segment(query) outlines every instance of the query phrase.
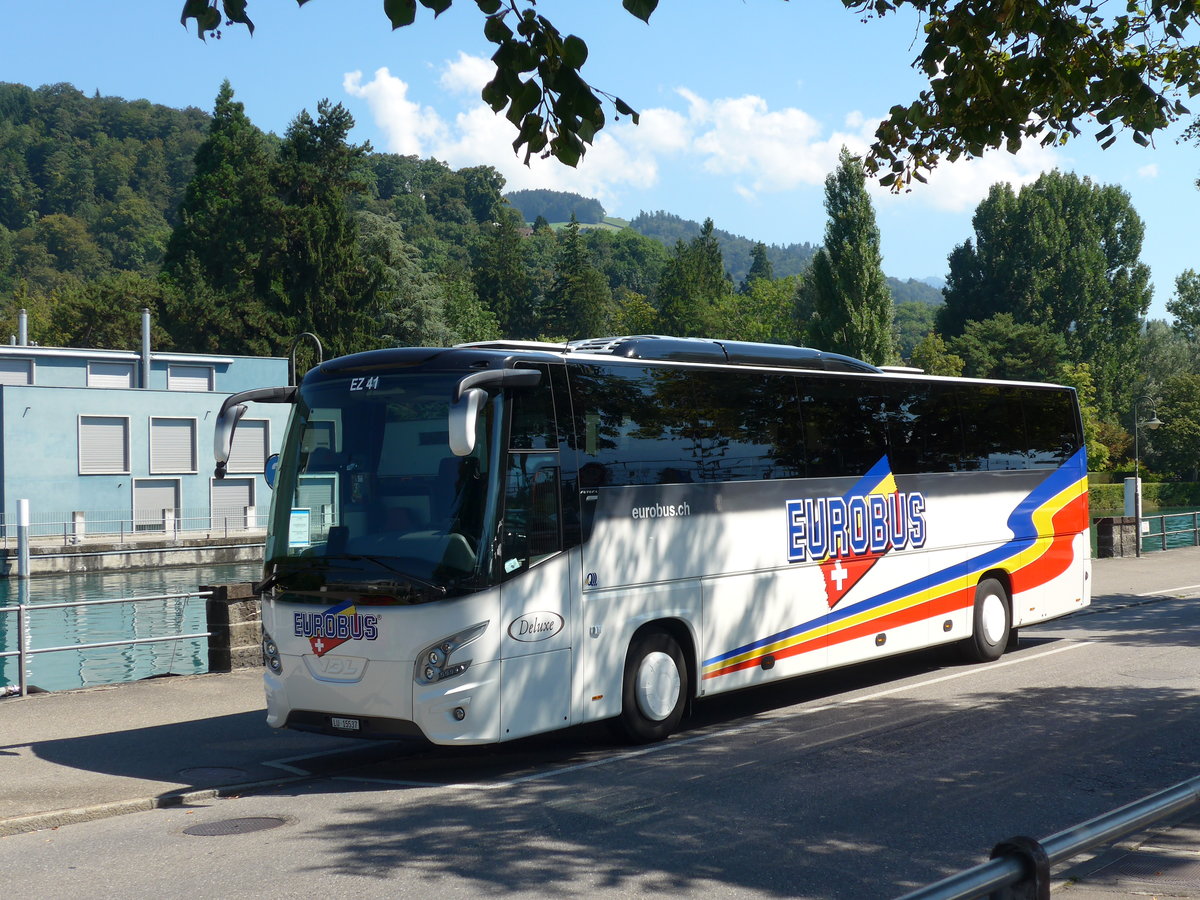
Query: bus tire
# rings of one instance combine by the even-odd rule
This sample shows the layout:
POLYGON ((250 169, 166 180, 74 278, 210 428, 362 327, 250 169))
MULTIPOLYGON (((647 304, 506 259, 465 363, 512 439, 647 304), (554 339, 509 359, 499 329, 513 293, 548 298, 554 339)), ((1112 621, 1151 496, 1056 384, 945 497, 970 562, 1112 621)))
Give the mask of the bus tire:
POLYGON ((981 581, 976 588, 972 624, 972 636, 963 643, 967 658, 975 662, 989 662, 998 659, 1007 647, 1012 629, 1011 606, 1007 591, 997 579, 988 578, 981 581))
POLYGON ((688 673, 682 650, 676 640, 664 631, 652 630, 636 635, 629 648, 625 663, 622 690, 622 711, 617 723, 623 736, 633 743, 651 743, 667 737, 682 721, 688 694, 688 673))

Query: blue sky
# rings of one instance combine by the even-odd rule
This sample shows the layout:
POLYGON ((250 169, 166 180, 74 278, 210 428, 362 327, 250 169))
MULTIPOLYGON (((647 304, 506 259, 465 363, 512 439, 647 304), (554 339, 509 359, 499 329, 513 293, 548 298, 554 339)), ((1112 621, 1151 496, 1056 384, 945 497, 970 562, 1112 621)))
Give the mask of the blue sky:
MULTIPOLYGON (((0 44, 0 80, 31 85, 68 82, 84 91, 211 110, 220 82, 227 77, 255 125, 282 134, 295 116, 324 98, 343 103, 357 119, 353 139, 380 150, 436 157, 454 167, 489 163, 504 174, 509 189, 546 187, 598 197, 611 215, 631 218, 642 210, 664 210, 768 243, 821 242, 824 228, 823 185, 842 145, 863 151, 877 121, 893 104, 910 101, 924 83, 908 65, 919 49, 917 19, 905 16, 863 23, 836 0, 663 0, 648 26, 623 11, 618 0, 541 0, 537 7, 564 32, 582 35, 591 50, 584 72, 592 84, 627 101, 642 114, 641 125, 610 123, 576 171, 550 160, 525 167, 510 148, 515 132, 477 99, 491 71, 480 15, 471 0, 460 0, 438 19, 421 7, 416 25, 392 32, 380 0, 312 0, 300 9, 293 0, 251 0, 247 11, 258 27, 252 38, 241 26, 223 29, 223 39, 202 42, 178 23, 182 0, 133 0, 116 6, 67 0, 4 1, 5 36, 0 44)), ((887 274, 902 278, 943 277, 949 251, 972 235, 971 215, 993 182, 1006 181, 1018 187, 1054 167, 1125 188, 1146 225, 1142 259, 1150 265, 1156 290, 1149 316, 1163 318, 1179 272, 1200 266, 1194 223, 1200 218, 1200 152, 1167 134, 1145 149, 1124 138, 1104 152, 1087 133, 1062 148, 988 153, 983 159, 942 167, 909 194, 873 193, 887 274)))

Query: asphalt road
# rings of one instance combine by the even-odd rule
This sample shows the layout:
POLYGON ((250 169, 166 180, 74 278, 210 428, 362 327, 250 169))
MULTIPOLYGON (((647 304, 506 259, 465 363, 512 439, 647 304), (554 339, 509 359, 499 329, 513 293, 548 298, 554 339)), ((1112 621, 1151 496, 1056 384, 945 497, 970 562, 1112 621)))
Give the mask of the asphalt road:
POLYGON ((615 742, 603 727, 589 727, 494 748, 439 750, 380 744, 288 763, 314 778, 276 791, 136 814, 5 838, 0 844, 0 884, 5 895, 55 898, 186 894, 193 897, 272 896, 505 897, 686 895, 736 897, 887 898, 985 860, 994 843, 1017 834, 1045 836, 1200 773, 1200 586, 1200 575, 1160 565, 1152 575, 1106 592, 1083 614, 1023 631, 1020 647, 992 665, 965 665, 942 650, 701 702, 683 731, 662 744, 632 750, 615 742))

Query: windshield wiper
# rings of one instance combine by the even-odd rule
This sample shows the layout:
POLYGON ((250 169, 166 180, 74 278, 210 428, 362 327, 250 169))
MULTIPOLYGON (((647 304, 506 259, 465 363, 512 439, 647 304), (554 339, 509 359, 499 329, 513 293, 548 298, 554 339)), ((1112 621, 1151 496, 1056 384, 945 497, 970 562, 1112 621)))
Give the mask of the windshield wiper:
POLYGON ((368 555, 349 554, 336 558, 355 561, 366 561, 374 564, 404 579, 409 585, 425 588, 436 592, 444 596, 448 592, 444 586, 431 582, 395 568, 384 561, 384 557, 368 555))

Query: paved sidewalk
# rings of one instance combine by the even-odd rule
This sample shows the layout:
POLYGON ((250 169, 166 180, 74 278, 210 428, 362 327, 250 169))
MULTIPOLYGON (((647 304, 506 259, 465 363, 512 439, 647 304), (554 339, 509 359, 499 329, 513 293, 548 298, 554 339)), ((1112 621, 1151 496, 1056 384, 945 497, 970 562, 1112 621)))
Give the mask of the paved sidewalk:
POLYGON ((362 746, 362 741, 276 730, 267 727, 261 670, 244 670, 233 673, 159 678, 134 683, 0 700, 0 836, 151 808, 218 793, 224 787, 279 783, 295 777, 280 761, 287 758, 362 746))

